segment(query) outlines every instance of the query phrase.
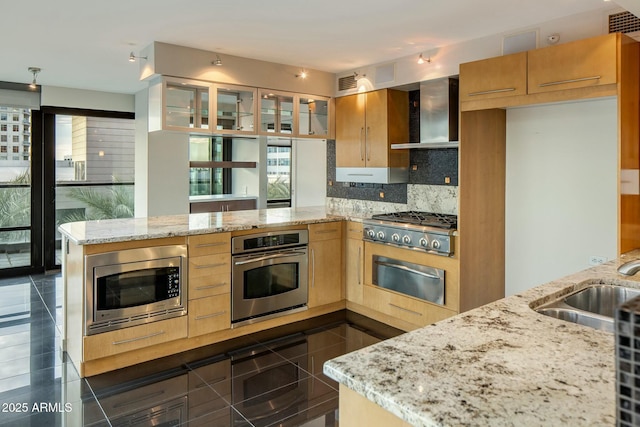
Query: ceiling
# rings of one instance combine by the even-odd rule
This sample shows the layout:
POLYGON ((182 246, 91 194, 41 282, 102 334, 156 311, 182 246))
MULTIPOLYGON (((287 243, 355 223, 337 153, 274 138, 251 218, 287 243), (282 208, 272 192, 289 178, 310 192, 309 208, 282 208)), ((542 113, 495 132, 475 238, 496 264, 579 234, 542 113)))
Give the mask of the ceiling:
POLYGON ((225 0, 193 0, 181 2, 165 0, 115 0, 98 2, 83 0, 36 0, 28 3, 16 1, 2 3, 0 81, 27 83, 32 79, 28 66, 41 67, 38 84, 122 93, 134 93, 144 86, 138 79, 138 65, 127 61, 130 51, 137 53, 154 41, 169 43, 217 52, 223 60, 225 54, 257 59, 337 73, 463 41, 532 27, 543 22, 579 13, 622 6, 635 13, 640 13, 638 0, 618 0, 614 3, 597 0, 329 0, 320 1, 300 0, 225 0))

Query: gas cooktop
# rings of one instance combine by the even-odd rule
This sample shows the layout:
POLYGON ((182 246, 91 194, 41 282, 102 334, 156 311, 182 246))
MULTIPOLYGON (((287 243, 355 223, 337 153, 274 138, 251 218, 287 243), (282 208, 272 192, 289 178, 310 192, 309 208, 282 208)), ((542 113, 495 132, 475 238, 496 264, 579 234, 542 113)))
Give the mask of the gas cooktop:
POLYGON ((393 222, 407 224, 415 224, 423 226, 434 227, 446 229, 456 229, 457 225, 457 216, 455 215, 426 212, 414 211, 405 211, 403 212, 398 212, 373 215, 372 219, 389 222, 393 222))
POLYGON ((457 227, 457 215, 412 211, 406 211, 384 214, 373 215, 371 219, 363 221, 363 236, 364 240, 410 249, 420 250, 439 255, 448 256, 453 255, 453 241, 451 237, 457 227))

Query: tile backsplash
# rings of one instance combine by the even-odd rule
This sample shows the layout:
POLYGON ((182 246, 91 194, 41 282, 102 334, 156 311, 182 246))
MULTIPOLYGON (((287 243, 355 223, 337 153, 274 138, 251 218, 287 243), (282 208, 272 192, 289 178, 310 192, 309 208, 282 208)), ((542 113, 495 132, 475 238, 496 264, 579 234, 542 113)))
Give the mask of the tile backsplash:
POLYGON ((452 214, 457 214, 458 176, 458 149, 413 149, 410 153, 409 184, 351 184, 336 181, 336 159, 335 140, 327 140, 327 206, 334 209, 346 209, 358 212, 390 212, 404 210, 416 210, 452 214))

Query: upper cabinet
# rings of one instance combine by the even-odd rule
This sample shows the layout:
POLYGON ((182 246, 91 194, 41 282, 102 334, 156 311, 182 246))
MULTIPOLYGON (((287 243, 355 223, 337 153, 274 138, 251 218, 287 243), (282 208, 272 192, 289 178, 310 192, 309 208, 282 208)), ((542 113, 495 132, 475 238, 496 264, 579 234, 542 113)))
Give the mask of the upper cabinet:
POLYGON ((617 95, 617 86, 626 45, 632 40, 628 37, 618 33, 614 33, 596 37, 494 58, 466 63, 460 65, 460 98, 462 111, 467 111, 564 101, 617 95))
POLYGON ((230 85, 216 84, 213 87, 215 91, 216 132, 237 134, 250 133, 255 133, 255 126, 257 90, 254 88, 230 85))
POLYGON ((460 64, 460 102, 482 99, 496 98, 510 96, 523 95, 527 93, 527 52, 513 54, 462 64, 460 64))
POLYGON ((615 84, 617 80, 617 43, 618 39, 614 33, 610 35, 582 40, 534 50, 528 52, 528 93, 537 93, 610 84, 615 84))
POLYGON ((184 131, 191 133, 203 133, 211 135, 275 135, 291 137, 308 137, 329 138, 330 98, 297 93, 279 92, 243 86, 214 83, 176 78, 161 77, 149 86, 149 131, 163 130, 184 131))
MULTIPOLYGON (((404 170, 408 168, 408 150, 391 150, 390 144, 409 140, 409 125, 408 112, 409 104, 407 92, 388 89, 374 91, 341 97, 336 99, 336 155, 337 177, 338 181, 365 182, 383 182, 374 176, 369 181, 360 179, 367 174, 357 171, 352 173, 345 168, 396 168, 404 170), (341 176, 343 172, 354 176, 341 176)), ((370 171, 375 175, 376 171, 370 171)))

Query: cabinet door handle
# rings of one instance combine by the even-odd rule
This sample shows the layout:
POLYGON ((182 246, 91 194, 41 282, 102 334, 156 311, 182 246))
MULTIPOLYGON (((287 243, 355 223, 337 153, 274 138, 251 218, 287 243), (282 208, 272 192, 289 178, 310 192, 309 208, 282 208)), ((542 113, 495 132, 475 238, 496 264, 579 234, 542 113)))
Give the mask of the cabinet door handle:
POLYGON ((315 286, 315 250, 311 248, 312 271, 312 282, 311 287, 314 288, 315 286))
POLYGON ((207 243, 197 244, 196 247, 198 248, 211 247, 224 245, 227 243, 225 242, 215 242, 213 243, 207 243))
POLYGON ((475 96, 489 94, 507 92, 514 91, 517 89, 513 88, 502 88, 504 89, 499 89, 483 91, 469 93, 468 96, 475 96))
POLYGON ((215 317, 221 316, 227 313, 227 311, 220 311, 222 312, 218 312, 211 314, 207 315, 203 315, 195 317, 195 320, 202 320, 215 317))
POLYGON ((363 162, 365 158, 364 155, 364 134, 364 127, 361 127, 360 134, 360 149, 361 159, 363 162))
POLYGON ((365 141, 366 153, 367 161, 370 161, 370 150, 369 135, 370 127, 367 127, 367 130, 365 136, 365 141))
POLYGON ((339 231, 336 229, 328 229, 326 230, 317 230, 313 232, 316 234, 322 234, 335 233, 339 231))
POLYGON ((408 309, 392 303, 388 303, 389 305, 393 307, 401 310, 415 315, 422 316, 422 313, 417 312, 413 310, 408 309))
POLYGON ((357 270, 357 282, 359 286, 361 283, 361 251, 362 249, 359 245, 358 250, 357 270))
POLYGON ((196 287, 195 290, 201 290, 212 289, 226 286, 227 284, 226 282, 222 282, 224 283, 213 285, 209 285, 196 287))
POLYGON ((111 344, 115 345, 119 345, 138 341, 151 338, 154 337, 165 334, 165 332, 163 331, 158 331, 160 332, 153 333, 145 336, 128 339, 119 341, 115 341, 111 344))
POLYGON ((394 268, 405 271, 411 273, 419 275, 432 279, 438 280, 442 279, 438 275, 434 275, 411 268, 404 265, 396 264, 380 261, 375 261, 376 264, 387 267, 394 268))
POLYGON ((555 85, 559 85, 568 83, 583 82, 583 81, 598 80, 602 77, 600 76, 591 76, 593 77, 588 77, 573 79, 549 82, 539 84, 539 87, 546 87, 555 85))
POLYGON ((194 267, 197 269, 216 268, 215 267, 227 266, 227 263, 215 263, 213 264, 195 265, 194 267))

